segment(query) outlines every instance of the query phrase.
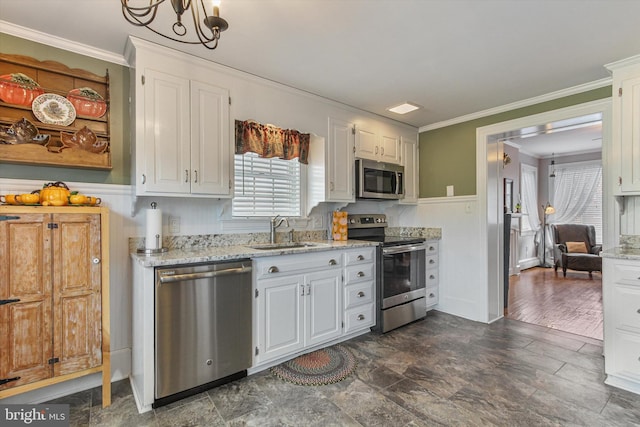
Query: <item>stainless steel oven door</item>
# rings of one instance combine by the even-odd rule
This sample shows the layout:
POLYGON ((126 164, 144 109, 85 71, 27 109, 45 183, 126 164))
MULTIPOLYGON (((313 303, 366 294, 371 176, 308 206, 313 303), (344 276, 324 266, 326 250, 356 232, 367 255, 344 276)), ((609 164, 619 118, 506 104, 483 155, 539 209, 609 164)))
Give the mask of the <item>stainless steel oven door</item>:
POLYGON ((383 279, 382 282, 382 309, 384 309, 408 302, 426 295, 426 244, 413 244, 411 245, 404 245, 383 247, 382 266, 383 279))

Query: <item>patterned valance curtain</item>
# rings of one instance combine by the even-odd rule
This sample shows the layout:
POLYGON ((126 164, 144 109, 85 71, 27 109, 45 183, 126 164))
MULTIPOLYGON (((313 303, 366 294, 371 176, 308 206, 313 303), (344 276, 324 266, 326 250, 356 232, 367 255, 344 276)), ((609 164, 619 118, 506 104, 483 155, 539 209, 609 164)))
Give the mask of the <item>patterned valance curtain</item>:
POLYGON ((303 164, 308 164, 308 159, 310 134, 304 134, 294 130, 285 130, 269 124, 261 124, 251 120, 243 121, 235 120, 235 154, 243 154, 247 152, 253 152, 264 158, 276 157, 287 160, 298 158, 298 161, 303 164))

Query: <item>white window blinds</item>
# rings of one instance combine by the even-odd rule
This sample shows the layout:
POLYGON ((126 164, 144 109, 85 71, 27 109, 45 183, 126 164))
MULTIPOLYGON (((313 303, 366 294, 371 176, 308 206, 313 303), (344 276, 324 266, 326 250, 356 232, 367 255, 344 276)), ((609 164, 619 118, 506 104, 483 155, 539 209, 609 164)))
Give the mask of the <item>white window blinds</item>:
POLYGON ((234 168, 235 181, 234 196, 232 203, 232 216, 237 217, 259 217, 280 215, 285 216, 300 216, 301 182, 300 164, 297 159, 291 160, 284 160, 277 158, 262 158, 254 153, 247 153, 243 155, 235 155, 234 168))

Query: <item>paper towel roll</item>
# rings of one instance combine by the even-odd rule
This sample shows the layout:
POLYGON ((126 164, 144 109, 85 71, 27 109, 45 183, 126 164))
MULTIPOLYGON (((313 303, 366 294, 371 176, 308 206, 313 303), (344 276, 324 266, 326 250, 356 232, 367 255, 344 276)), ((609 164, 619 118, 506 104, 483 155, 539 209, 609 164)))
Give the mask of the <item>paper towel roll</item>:
POLYGON ((146 214, 146 218, 147 222, 146 227, 146 232, 145 245, 146 249, 162 249, 162 211, 159 209, 147 209, 146 214))

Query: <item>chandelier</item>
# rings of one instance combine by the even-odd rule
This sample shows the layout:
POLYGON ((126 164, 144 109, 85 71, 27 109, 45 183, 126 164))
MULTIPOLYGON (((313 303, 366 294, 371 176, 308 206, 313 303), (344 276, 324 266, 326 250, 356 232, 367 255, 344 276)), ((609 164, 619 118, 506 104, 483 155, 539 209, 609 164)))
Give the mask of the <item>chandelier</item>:
POLYGON ((159 35, 174 41, 190 44, 196 44, 200 43, 209 49, 213 50, 217 47, 221 32, 228 28, 228 22, 219 16, 219 8, 220 0, 148 0, 147 5, 143 6, 133 5, 137 0, 121 0, 123 14, 126 20, 133 25, 146 27, 150 30, 159 35), (166 2, 171 4, 176 15, 176 20, 172 27, 173 34, 164 34, 150 26, 156 17, 160 5, 166 2), (195 32, 198 40, 189 37, 187 28, 182 21, 183 14, 191 9, 195 32))

